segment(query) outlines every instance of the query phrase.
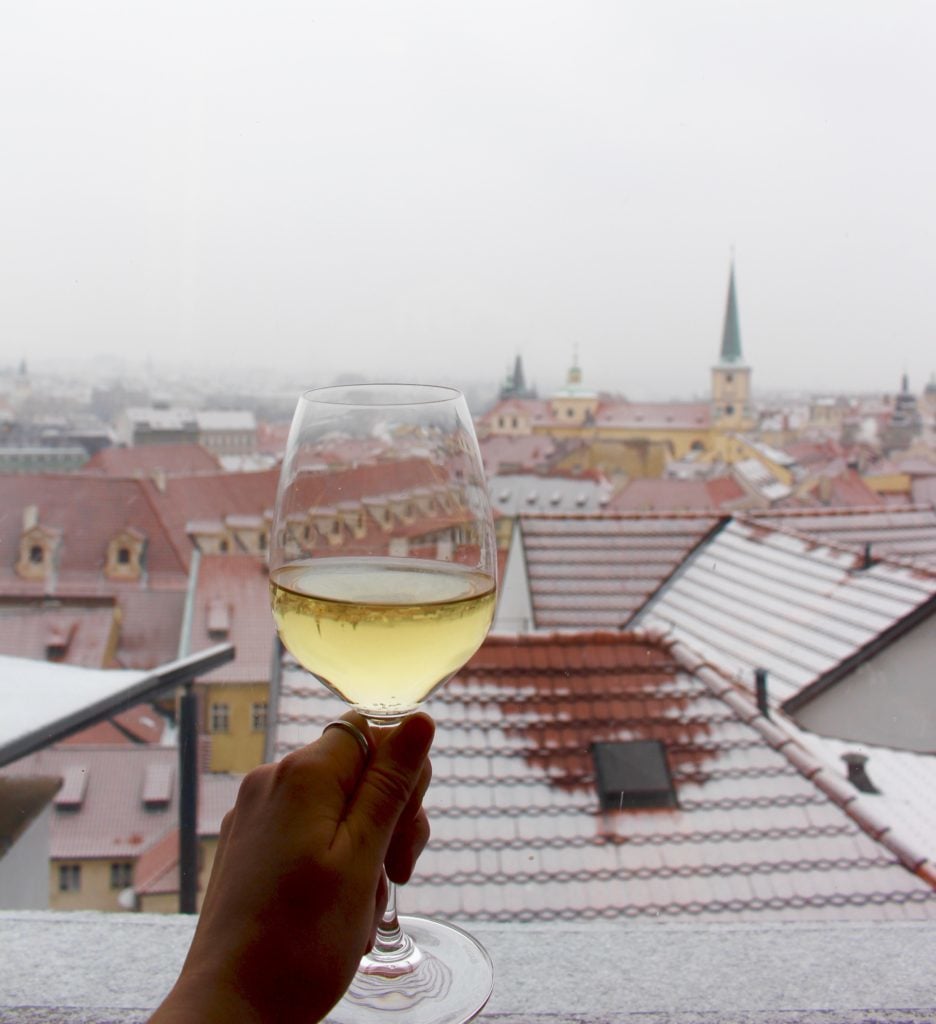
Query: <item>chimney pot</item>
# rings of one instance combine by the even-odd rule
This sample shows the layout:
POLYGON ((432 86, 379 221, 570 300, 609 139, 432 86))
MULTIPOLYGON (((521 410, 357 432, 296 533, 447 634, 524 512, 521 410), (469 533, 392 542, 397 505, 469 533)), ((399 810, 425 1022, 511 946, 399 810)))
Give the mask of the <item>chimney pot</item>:
POLYGON ((770 713, 768 699, 767 683, 768 675, 767 670, 763 668, 757 668, 755 671, 755 689, 756 701, 759 712, 765 717, 770 718, 770 713))
POLYGON ((881 792, 874 785, 867 771, 868 756, 856 751, 849 751, 842 755, 842 760, 846 763, 848 781, 852 783, 860 792, 874 794, 881 792))

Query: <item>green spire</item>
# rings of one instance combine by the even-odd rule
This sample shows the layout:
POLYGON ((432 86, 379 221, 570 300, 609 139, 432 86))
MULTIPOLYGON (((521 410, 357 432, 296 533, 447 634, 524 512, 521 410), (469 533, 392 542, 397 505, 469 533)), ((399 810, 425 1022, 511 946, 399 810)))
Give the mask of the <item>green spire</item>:
POLYGON ((735 285, 734 264, 733 261, 731 267, 720 357, 720 364, 742 364, 741 342, 735 285))

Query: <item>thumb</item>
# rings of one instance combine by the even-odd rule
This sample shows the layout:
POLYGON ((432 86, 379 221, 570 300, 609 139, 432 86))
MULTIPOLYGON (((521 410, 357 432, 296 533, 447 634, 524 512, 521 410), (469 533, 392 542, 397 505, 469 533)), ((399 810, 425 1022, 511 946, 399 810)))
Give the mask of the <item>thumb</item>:
POLYGON ((434 736, 434 722, 425 714, 416 714, 407 719, 378 745, 374 756, 359 784, 356 794, 346 816, 346 823, 362 836, 373 837, 375 851, 382 860, 398 820, 418 783, 434 736))

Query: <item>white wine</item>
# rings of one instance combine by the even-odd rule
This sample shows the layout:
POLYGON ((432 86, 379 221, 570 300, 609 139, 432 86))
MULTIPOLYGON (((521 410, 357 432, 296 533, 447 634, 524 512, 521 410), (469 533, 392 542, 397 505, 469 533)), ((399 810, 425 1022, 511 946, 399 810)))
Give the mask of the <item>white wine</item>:
POLYGON ((292 563, 271 573, 271 596, 273 613, 283 644, 307 670, 311 671, 347 702, 372 717, 397 718, 414 710, 439 686, 449 679, 479 648, 491 624, 496 600, 492 576, 455 563, 409 558, 334 557, 292 563))

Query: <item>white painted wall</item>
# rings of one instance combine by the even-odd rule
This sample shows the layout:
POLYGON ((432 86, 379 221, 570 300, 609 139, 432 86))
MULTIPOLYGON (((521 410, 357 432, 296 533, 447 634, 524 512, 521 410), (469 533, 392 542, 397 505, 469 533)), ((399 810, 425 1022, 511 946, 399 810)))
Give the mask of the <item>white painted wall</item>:
POLYGON ((876 745, 927 753, 936 753, 936 616, 932 616, 801 709, 793 717, 802 727, 819 734, 876 745))
POLYGON ((0 909, 13 910, 47 910, 49 905, 49 874, 50 828, 52 806, 50 802, 0 859, 0 909))

